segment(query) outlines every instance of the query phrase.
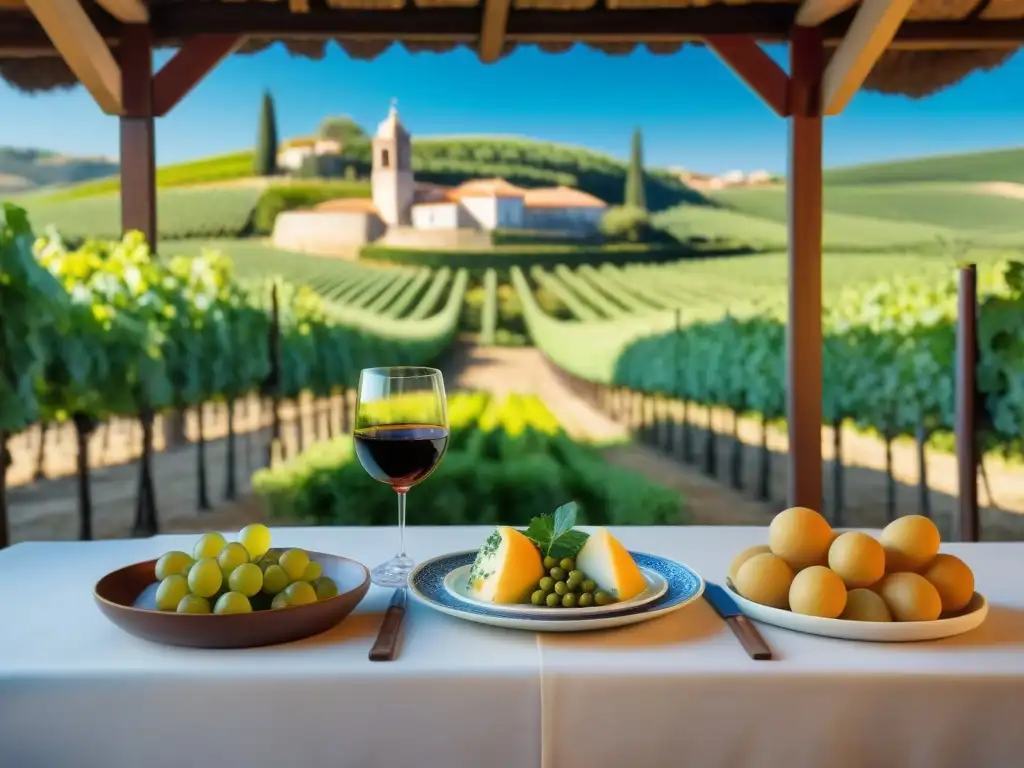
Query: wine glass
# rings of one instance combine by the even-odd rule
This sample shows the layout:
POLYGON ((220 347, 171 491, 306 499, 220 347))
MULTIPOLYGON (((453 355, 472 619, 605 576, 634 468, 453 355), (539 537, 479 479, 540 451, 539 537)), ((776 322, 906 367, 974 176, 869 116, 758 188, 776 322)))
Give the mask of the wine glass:
POLYGON ((398 494, 399 549, 396 556, 372 570, 371 579, 375 585, 392 588, 405 587, 415 562, 405 554, 404 533, 406 517, 406 494, 410 488, 427 478, 438 465, 447 448, 449 434, 446 396, 441 372, 432 368, 403 366, 365 369, 361 371, 358 386, 354 435, 355 452, 358 460, 371 477, 392 487, 398 494))

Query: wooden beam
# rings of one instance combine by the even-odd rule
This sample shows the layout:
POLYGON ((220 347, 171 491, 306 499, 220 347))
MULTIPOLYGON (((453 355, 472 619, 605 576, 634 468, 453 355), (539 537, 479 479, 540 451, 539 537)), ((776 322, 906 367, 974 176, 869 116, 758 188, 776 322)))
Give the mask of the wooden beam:
POLYGON ((199 35, 187 41, 161 69, 154 78, 153 91, 153 108, 155 116, 164 116, 211 71, 222 61, 237 50, 244 38, 232 35, 199 35))
POLYGON ((798 26, 816 27, 849 9, 858 0, 804 0, 797 11, 795 22, 798 26))
POLYGON ((511 4, 511 0, 484 0, 483 19, 480 33, 479 52, 479 58, 484 63, 494 63, 500 58, 505 44, 505 33, 511 4))
POLYGON ((955 434, 959 484, 957 533, 960 541, 978 541, 980 537, 977 479, 979 460, 976 432, 979 400, 976 379, 979 352, 977 340, 977 267, 972 264, 959 268, 957 337, 956 342, 955 434))
POLYGON ((77 0, 26 0, 28 6, 67 65, 86 88, 103 111, 109 114, 119 114, 122 109, 120 69, 107 45, 77 0))
POLYGON ((820 509, 823 503, 821 426, 823 410, 822 257, 822 120, 819 101, 824 49, 818 28, 794 27, 790 46, 789 141, 789 171, 787 179, 789 228, 789 292, 786 337, 788 449, 788 505, 820 509))
POLYGON ((706 45, 777 114, 781 116, 789 115, 787 97, 789 79, 787 75, 764 51, 753 38, 747 37, 725 35, 721 36, 710 36, 705 39, 706 45))
POLYGON ((822 83, 824 112, 827 116, 841 113, 868 76, 872 68, 891 42, 914 0, 863 0, 846 35, 831 59, 825 72, 822 83))
POLYGON ((149 19, 149 13, 147 7, 139 0, 95 0, 99 5, 117 20, 128 23, 147 23, 149 19))
POLYGON ((142 231, 154 252, 157 242, 155 131, 153 106, 152 39, 148 25, 125 24, 119 49, 123 78, 124 112, 120 120, 120 149, 122 226, 124 231, 137 230, 142 231))

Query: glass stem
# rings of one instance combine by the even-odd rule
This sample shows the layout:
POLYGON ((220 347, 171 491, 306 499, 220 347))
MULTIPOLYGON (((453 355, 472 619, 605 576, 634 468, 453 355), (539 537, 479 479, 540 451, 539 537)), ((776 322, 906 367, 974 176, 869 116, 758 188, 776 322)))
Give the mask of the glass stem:
POLYGON ((398 514, 399 536, 399 546, 398 557, 406 557, 404 542, 404 532, 406 521, 406 498, 407 490, 397 490, 398 502, 398 514))

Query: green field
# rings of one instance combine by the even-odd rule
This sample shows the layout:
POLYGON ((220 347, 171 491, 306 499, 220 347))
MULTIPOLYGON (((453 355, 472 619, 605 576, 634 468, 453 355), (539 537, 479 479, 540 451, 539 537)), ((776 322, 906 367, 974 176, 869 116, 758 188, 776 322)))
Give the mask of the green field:
POLYGON ((825 172, 824 181, 827 186, 850 185, 867 185, 914 182, 976 182, 995 181, 1024 182, 1024 149, 1015 148, 990 151, 926 157, 832 169, 825 172))
MULTIPOLYGON (((935 235, 959 233, 963 237, 981 238, 1020 230, 1024 221, 1024 200, 975 191, 968 186, 949 183, 918 183, 869 186, 851 185, 827 186, 824 195, 826 214, 826 240, 828 240, 829 219, 837 216, 857 218, 839 225, 844 237, 854 235, 858 229, 872 229, 863 236, 883 243, 886 238, 895 245, 896 239, 908 237, 914 231, 924 235, 929 227, 934 229, 935 235)), ((713 194, 716 200, 732 209, 748 215, 785 224, 787 218, 785 189, 753 189, 722 190, 713 194)))

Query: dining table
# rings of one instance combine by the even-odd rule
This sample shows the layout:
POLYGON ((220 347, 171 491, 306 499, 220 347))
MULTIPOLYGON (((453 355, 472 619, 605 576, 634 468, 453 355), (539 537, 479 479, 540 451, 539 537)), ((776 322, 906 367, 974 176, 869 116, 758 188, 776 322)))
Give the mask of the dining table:
MULTIPOLYGON (((398 657, 384 664, 367 658, 393 591, 373 586, 351 615, 326 633, 287 644, 232 650, 211 650, 161 645, 134 637, 108 621, 94 602, 93 587, 107 572, 175 550, 191 550, 196 535, 159 535, 148 538, 83 542, 24 542, 0 551, 0 765, 4 768, 180 768, 184 766, 264 768, 575 768, 616 767, 772 768, 1021 768, 1024 759, 1024 542, 943 543, 942 550, 961 557, 974 571, 977 591, 986 596, 990 612, 981 627, 959 636, 927 642, 897 643, 858 642, 804 634, 761 623, 756 625, 772 651, 771 661, 750 659, 726 624, 703 598, 644 624, 587 633, 538 633, 479 625, 445 615, 410 597, 398 657)), ((686 564, 709 581, 723 583, 732 557, 748 546, 767 543, 767 527, 613 527, 609 529, 629 550, 656 554, 686 564)), ((274 547, 297 547, 350 557, 370 567, 395 554, 399 531, 385 527, 273 527, 274 547)), ((491 527, 407 527, 406 550, 417 561, 481 546, 491 527)))

